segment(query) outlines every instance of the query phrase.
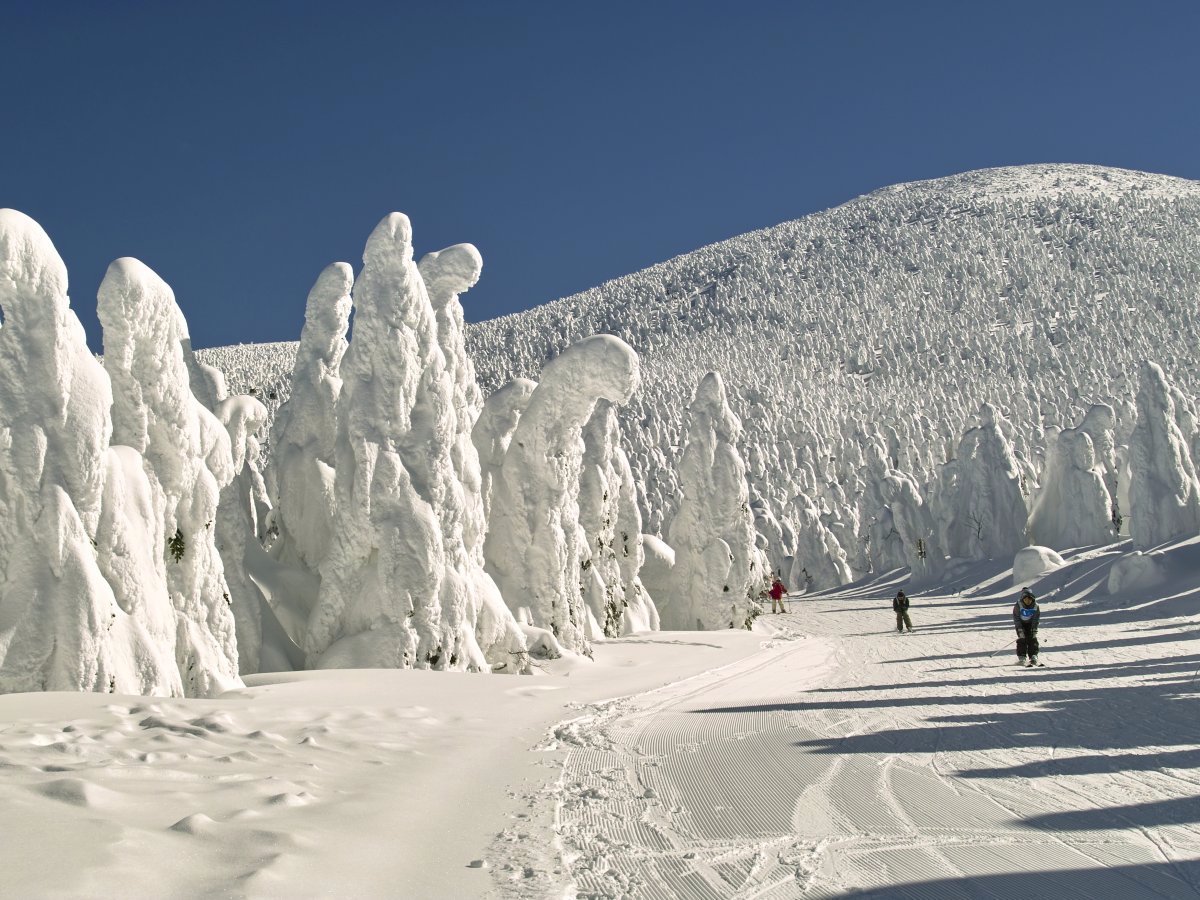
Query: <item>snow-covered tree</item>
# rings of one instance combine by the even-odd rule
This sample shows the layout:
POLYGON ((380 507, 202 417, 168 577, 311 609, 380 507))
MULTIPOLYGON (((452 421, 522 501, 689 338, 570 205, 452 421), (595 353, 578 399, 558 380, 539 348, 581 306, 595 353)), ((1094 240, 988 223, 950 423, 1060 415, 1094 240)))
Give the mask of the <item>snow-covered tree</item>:
POLYGON ((587 541, 580 524, 578 499, 584 446, 581 432, 599 400, 625 404, 639 383, 638 356, 627 344, 612 335, 595 335, 578 342, 547 363, 510 440, 501 467, 495 474, 485 552, 488 567, 510 608, 528 608, 532 624, 549 630, 565 649, 580 652, 588 651, 589 612, 583 601, 579 575, 587 541))
POLYGON ((1058 550, 1107 543, 1113 538, 1112 515, 1113 503, 1097 462, 1091 438, 1087 432, 1080 428, 1061 430, 1051 445, 1041 482, 1042 486, 1029 517, 1030 536, 1035 544, 1058 550))
MULTIPOLYGON (((1093 404, 1089 408, 1078 428, 1087 434, 1092 442, 1094 455, 1111 502, 1110 515, 1114 536, 1119 532, 1123 514, 1118 495, 1121 482, 1119 476, 1121 467, 1115 435, 1116 413, 1113 407, 1107 404, 1093 404)), ((1122 486, 1127 489, 1127 484, 1122 486)))
POLYGON ((494 482, 501 467, 521 415, 527 406, 537 383, 529 379, 518 378, 500 388, 486 399, 481 412, 472 429, 472 441, 476 449, 480 463, 481 477, 480 487, 485 520, 489 520, 494 482))
POLYGON ((757 549, 744 463, 735 446, 741 424, 728 405, 721 375, 711 371, 701 379, 689 409, 687 440, 678 469, 682 494, 677 513, 670 526, 668 542, 675 551, 674 577, 678 587, 671 599, 659 611, 664 628, 713 630, 748 627, 761 610, 756 598, 767 574, 760 569, 761 558, 757 549))
POLYGON ((216 414, 229 433, 236 477, 221 490, 215 525, 217 545, 223 564, 236 626, 239 672, 243 675, 259 672, 264 630, 263 618, 274 615, 260 589, 251 576, 251 571, 264 555, 261 542, 263 520, 270 509, 264 482, 258 467, 260 449, 256 435, 267 421, 267 409, 257 400, 248 396, 227 397, 217 404, 216 414))
MULTIPOLYGON (((880 550, 876 571, 885 571, 896 563, 909 567, 913 583, 926 583, 939 577, 945 569, 945 558, 933 516, 914 479, 892 467, 892 460, 900 455, 885 455, 882 445, 876 445, 869 454, 866 468, 869 485, 866 495, 878 508, 880 540, 895 545, 887 552, 880 550)), ((872 554, 876 554, 876 541, 872 540, 872 554)))
POLYGON ((782 573, 787 579, 787 586, 793 591, 821 590, 838 586, 853 579, 843 550, 832 533, 826 528, 816 504, 802 491, 796 495, 789 504, 789 514, 797 521, 796 540, 792 563, 789 571, 782 573))
POLYGON ((1146 550, 1174 536, 1196 533, 1200 528, 1200 487, 1187 443, 1177 424, 1175 405, 1165 373, 1156 363, 1145 361, 1140 367, 1136 425, 1129 439, 1130 468, 1129 505, 1129 532, 1135 548, 1146 550))
POLYGON ((600 401, 583 431, 584 445, 579 497, 580 523, 586 537, 586 552, 581 559, 584 600, 607 637, 657 628, 658 616, 641 583, 639 573, 644 556, 641 538, 641 520, 631 469, 620 443, 620 434, 615 406, 606 401, 600 401))
POLYGON ((278 533, 271 553, 286 565, 300 566, 315 574, 332 541, 335 450, 337 427, 337 405, 342 383, 339 369, 348 344, 346 338, 352 303, 350 295, 354 274, 348 263, 333 263, 321 272, 308 295, 304 323, 292 373, 291 397, 278 408, 271 434, 272 460, 269 476, 274 508, 274 523, 278 533))
POLYGON ((184 348, 186 330, 172 291, 153 271, 135 259, 123 258, 111 264, 99 289, 97 313, 104 328, 104 366, 113 383, 113 440, 141 453, 163 525, 164 541, 158 546, 165 566, 167 586, 176 614, 175 654, 188 696, 210 696, 238 683, 235 625, 222 561, 216 546, 214 529, 220 492, 236 475, 227 431, 218 419, 193 396, 184 348))
MULTIPOLYGON (((393 212, 378 225, 367 241, 360 275, 354 285, 355 336, 341 364, 342 389, 338 398, 334 518, 330 550, 320 566, 320 595, 309 621, 305 642, 310 665, 322 667, 370 666, 484 670, 491 665, 475 634, 482 608, 477 603, 479 586, 486 579, 464 541, 465 494, 454 455, 470 444, 462 436, 463 422, 455 413, 456 389, 461 397, 467 364, 445 356, 454 341, 440 342, 436 313, 413 255, 411 227, 406 216, 393 212)), ((507 627, 498 608, 484 631, 507 652, 513 641, 519 642, 515 625, 507 627)), ((461 468, 474 464, 460 455, 461 468)))
POLYGON ((448 448, 453 477, 442 481, 446 496, 442 506, 441 520, 451 574, 443 586, 443 606, 467 605, 477 642, 493 671, 514 671, 523 667, 525 640, 497 585, 485 569, 484 552, 486 517, 480 457, 472 439, 472 430, 485 405, 476 381, 473 363, 465 348, 464 315, 459 296, 477 283, 482 270, 482 257, 472 244, 460 244, 425 255, 418 264, 435 314, 436 334, 446 363, 445 374, 450 386, 451 439, 448 448))
POLYGON ((0 209, 0 308, 4 321, 0 333, 0 691, 84 690, 179 696, 184 690, 174 656, 176 626, 157 549, 163 531, 139 454, 129 447, 110 447, 112 390, 108 376, 87 348, 83 329, 69 305, 66 269, 45 232, 24 214, 0 209))
POLYGON ((949 556, 978 559, 1010 557, 1027 544, 1027 524, 1028 514, 1017 464, 1011 443, 1004 433, 1005 422, 993 406, 985 403, 979 410, 979 425, 967 430, 958 445, 953 492, 943 492, 942 499, 948 506, 941 511, 945 518, 949 556))

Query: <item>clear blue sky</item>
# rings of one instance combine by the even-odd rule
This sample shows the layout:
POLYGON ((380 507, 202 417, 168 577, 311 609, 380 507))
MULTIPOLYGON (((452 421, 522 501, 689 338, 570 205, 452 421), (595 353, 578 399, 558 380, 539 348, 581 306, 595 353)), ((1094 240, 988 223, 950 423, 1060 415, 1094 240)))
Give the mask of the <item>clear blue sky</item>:
POLYGON ((413 219, 418 254, 464 240, 480 247, 484 280, 463 299, 469 321, 485 319, 555 299, 717 240, 823 209, 884 185, 991 166, 1037 162, 1090 162, 1200 179, 1200 3, 1020 2, 571 2, 323 2, 151 3, 0 0, 0 204, 26 211, 46 228, 70 268, 72 302, 98 351, 95 293, 109 261, 130 254, 150 265, 174 287, 197 346, 298 338, 307 290, 324 264, 343 259, 359 267, 364 238, 384 213, 401 209, 413 219))

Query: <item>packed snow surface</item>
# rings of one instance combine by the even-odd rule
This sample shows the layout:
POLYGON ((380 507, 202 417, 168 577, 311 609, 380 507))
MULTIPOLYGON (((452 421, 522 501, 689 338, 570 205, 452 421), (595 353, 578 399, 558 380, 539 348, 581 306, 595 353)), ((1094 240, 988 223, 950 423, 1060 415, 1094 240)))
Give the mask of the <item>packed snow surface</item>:
POLYGON ((760 618, 755 631, 661 632, 598 643, 594 662, 576 661, 534 678, 502 678, 408 670, 339 670, 249 677, 246 687, 211 700, 59 693, 0 696, 0 870, 11 896, 236 897, 865 897, 1180 898, 1200 896, 1200 728, 1195 711, 1200 644, 1200 538, 1162 548, 1162 586, 1109 597, 1104 585, 1128 545, 1068 555, 1064 566, 1032 584, 1041 601, 1044 669, 1016 668, 1012 648, 1010 570, 984 563, 959 574, 953 589, 912 595, 913 634, 894 634, 890 598, 896 583, 887 579, 788 601, 789 613, 760 618))

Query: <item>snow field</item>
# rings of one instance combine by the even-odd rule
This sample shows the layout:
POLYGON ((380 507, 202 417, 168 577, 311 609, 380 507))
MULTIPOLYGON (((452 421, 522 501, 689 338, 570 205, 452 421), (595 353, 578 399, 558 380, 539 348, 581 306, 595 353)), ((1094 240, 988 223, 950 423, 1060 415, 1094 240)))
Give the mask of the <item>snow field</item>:
POLYGON ((789 614, 766 618, 814 634, 720 670, 620 703, 619 716, 601 711, 566 760, 559 784, 558 831, 579 897, 1024 897, 1123 898, 1200 896, 1200 738, 1193 707, 1200 650, 1195 610, 1197 538, 1162 548, 1169 585, 1112 600, 1105 592, 1108 569, 1121 556, 1119 548, 1068 554, 1067 563, 1034 587, 1043 599, 1042 643, 1046 669, 1015 669, 1007 572, 980 564, 956 593, 913 596, 914 634, 897 635, 890 604, 894 583, 878 582, 791 602, 789 614))
POLYGON ((531 752, 555 722, 606 696, 640 692, 757 652, 762 635, 726 632, 698 641, 688 634, 660 644, 634 637, 599 644, 594 663, 558 660, 559 671, 520 680, 404 670, 344 670, 248 676, 246 686, 215 699, 152 699, 88 693, 11 694, 0 697, 0 864, 4 896, 118 896, 131 898, 481 896, 492 890, 492 877, 528 889, 553 883, 558 862, 541 854, 554 846, 539 822, 553 822, 543 784, 557 774, 562 751, 531 752))

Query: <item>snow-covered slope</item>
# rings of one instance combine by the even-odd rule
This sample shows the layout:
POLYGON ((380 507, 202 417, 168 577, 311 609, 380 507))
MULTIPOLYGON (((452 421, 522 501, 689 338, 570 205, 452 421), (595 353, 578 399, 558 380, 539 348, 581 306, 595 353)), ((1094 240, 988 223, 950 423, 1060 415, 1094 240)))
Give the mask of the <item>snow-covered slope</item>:
MULTIPOLYGON (((587 334, 618 334, 639 352, 645 376, 642 387, 621 414, 624 441, 642 491, 647 530, 662 533, 675 512, 676 475, 688 402, 701 376, 714 368, 723 375, 732 407, 745 424, 740 444, 759 492, 751 500, 777 517, 796 490, 815 491, 831 479, 829 456, 842 468, 859 465, 851 446, 877 430, 920 484, 928 486, 983 400, 992 402, 1008 417, 1018 455, 1040 468, 1042 427, 1075 425, 1094 401, 1114 404, 1119 442, 1130 433, 1137 361, 1154 358, 1185 393, 1194 394, 1197 353, 1194 340, 1200 290, 1200 183, 1165 176, 1083 165, 1040 165, 987 170, 882 189, 834 209, 724 241, 533 310, 470 326, 468 342, 485 395, 515 376, 536 378, 545 362, 587 334)), ((272 344, 202 350, 201 358, 225 369, 232 391, 257 390, 269 407, 288 390, 286 375, 294 345, 272 344)))

